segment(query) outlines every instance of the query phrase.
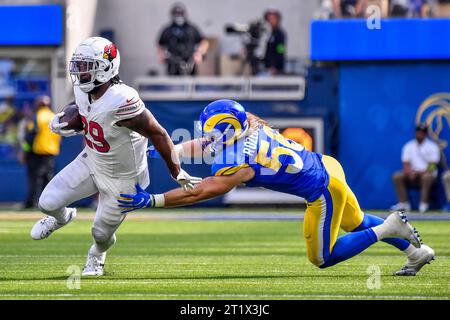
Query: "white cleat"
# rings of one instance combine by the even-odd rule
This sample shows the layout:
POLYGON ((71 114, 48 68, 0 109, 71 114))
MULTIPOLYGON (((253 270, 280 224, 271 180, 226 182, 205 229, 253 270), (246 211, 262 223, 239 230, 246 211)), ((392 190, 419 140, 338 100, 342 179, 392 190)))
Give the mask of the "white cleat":
POLYGON ((433 249, 426 245, 422 245, 421 248, 417 249, 410 257, 408 257, 406 265, 398 271, 393 274, 399 276, 414 276, 420 271, 422 267, 429 263, 433 260, 435 260, 435 253, 433 249))
POLYGON ((82 276, 103 276, 104 272, 104 265, 106 254, 107 253, 103 253, 101 257, 99 258, 89 253, 88 254, 86 265, 83 268, 82 272, 82 276))
POLYGON ((68 221, 64 224, 58 223, 56 219, 51 216, 47 216, 38 221, 33 227, 30 233, 32 239, 37 240, 41 240, 46 238, 50 236, 53 232, 66 225, 76 218, 77 208, 66 208, 69 212, 69 217, 68 221))
POLYGON ((420 236, 418 232, 415 228, 410 225, 404 211, 398 211, 389 215, 386 219, 383 224, 386 225, 389 234, 388 238, 402 238, 407 240, 415 247, 420 249, 422 240, 421 242, 420 236))

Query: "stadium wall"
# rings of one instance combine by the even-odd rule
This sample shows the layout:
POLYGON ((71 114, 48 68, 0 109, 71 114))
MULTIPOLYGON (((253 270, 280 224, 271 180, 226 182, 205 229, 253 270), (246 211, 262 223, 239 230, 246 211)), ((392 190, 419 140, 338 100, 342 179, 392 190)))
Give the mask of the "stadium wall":
MULTIPOLYGON (((385 209, 397 202, 391 177, 394 171, 401 169, 401 149, 406 142, 415 136, 415 122, 420 106, 428 97, 441 92, 450 92, 450 62, 446 61, 430 62, 406 62, 344 63, 340 65, 339 116, 340 121, 339 138, 339 158, 344 168, 348 182, 364 208, 374 208, 385 209)), ((443 130, 439 136, 448 142, 450 138, 449 124, 444 121, 443 130)), ((426 115, 444 106, 431 104, 428 111, 420 118, 423 122, 426 115)), ((443 191, 439 181, 438 191, 439 199, 433 204, 439 206, 443 199, 443 191)), ((450 151, 448 147, 443 151, 450 160, 450 151)), ((433 121, 435 127, 439 118, 433 121)))
MULTIPOLYGON (((383 19, 376 25, 365 19, 346 19, 348 20, 311 21, 311 59, 315 61, 334 63, 339 71, 339 150, 338 157, 345 169, 348 183, 355 192, 363 208, 387 209, 397 201, 391 178, 392 174, 402 166, 400 158, 402 145, 414 137, 414 123, 428 120, 436 140, 440 140, 444 154, 449 158, 449 149, 447 145, 450 138, 448 115, 450 72, 450 45, 446 40, 450 32, 450 19, 383 19), (429 97, 436 97, 435 102, 430 102, 429 97)), ((435 208, 440 208, 444 199, 442 183, 438 180, 437 196, 431 204, 435 208)), ((418 201, 418 192, 411 198, 414 206, 418 201)))

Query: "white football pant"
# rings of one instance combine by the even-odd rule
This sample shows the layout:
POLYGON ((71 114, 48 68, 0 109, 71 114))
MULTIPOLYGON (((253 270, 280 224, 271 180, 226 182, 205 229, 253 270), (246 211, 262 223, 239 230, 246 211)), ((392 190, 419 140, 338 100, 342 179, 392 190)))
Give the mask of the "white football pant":
POLYGON ((117 197, 122 193, 136 193, 135 184, 138 183, 145 189, 149 184, 149 174, 147 169, 136 177, 132 178, 113 178, 92 172, 89 165, 89 160, 86 152, 82 151, 75 159, 62 170, 50 181, 41 194, 39 201, 39 208, 44 213, 53 216, 60 222, 65 222, 66 216, 66 212, 65 207, 74 202, 92 195, 99 192, 98 205, 94 222, 92 228, 92 235, 94 239, 94 252, 98 254, 103 253, 115 243, 115 232, 125 217, 121 212, 122 209, 118 207, 117 197))

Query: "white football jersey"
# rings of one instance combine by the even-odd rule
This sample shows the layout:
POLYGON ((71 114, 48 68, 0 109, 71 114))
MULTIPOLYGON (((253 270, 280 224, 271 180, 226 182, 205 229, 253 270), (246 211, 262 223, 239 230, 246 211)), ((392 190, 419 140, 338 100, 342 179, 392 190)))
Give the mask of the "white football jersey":
POLYGON ((148 140, 140 134, 125 127, 120 127, 115 124, 118 121, 132 118, 140 114, 145 110, 145 106, 135 89, 134 89, 122 83, 110 86, 104 94, 97 100, 91 103, 87 94, 81 91, 79 87, 75 86, 74 89, 75 98, 84 124, 84 133, 86 146, 84 150, 87 154, 88 162, 94 174, 102 174, 112 178, 128 177, 134 177, 140 174, 143 170, 147 170, 147 162, 146 151, 148 140))

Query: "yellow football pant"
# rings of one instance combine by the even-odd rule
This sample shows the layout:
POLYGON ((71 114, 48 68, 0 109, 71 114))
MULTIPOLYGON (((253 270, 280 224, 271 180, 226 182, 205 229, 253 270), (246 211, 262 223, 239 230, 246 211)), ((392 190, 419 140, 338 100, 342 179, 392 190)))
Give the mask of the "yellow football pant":
POLYGON ((353 230, 359 226, 363 221, 364 215, 354 194, 346 182, 343 168, 337 160, 329 156, 323 156, 322 160, 330 177, 329 185, 326 191, 316 200, 310 203, 307 203, 307 207, 304 220, 304 236, 306 241, 308 258, 314 265, 319 266, 323 265, 328 257, 331 253, 338 237, 339 227, 348 232, 353 230))

